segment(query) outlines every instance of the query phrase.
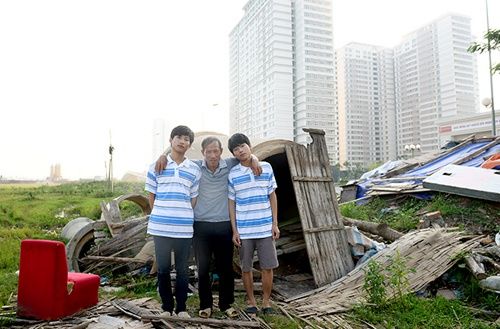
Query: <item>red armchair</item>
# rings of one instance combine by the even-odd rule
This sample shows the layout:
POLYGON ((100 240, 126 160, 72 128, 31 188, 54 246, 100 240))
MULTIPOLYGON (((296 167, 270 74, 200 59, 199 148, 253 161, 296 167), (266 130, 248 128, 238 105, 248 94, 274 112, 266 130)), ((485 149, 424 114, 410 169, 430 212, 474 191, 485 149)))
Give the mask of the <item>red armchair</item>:
POLYGON ((44 240, 23 240, 21 244, 20 265, 18 288, 17 313, 18 317, 33 318, 44 320, 53 320, 62 318, 73 314, 80 310, 96 305, 98 301, 98 291, 100 280, 99 275, 68 272, 65 248, 63 242, 44 240))

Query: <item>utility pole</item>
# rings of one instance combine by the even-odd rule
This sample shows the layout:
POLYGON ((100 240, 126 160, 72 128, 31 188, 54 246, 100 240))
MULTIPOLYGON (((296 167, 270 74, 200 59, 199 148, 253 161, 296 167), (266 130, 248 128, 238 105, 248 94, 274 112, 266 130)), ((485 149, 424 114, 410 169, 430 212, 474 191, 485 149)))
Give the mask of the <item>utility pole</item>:
POLYGON ((493 78, 492 66, 491 51, 491 39, 489 34, 490 30, 489 25, 488 1, 489 0, 485 0, 486 8, 486 19, 488 36, 487 40, 488 44, 489 68, 490 86, 491 100, 492 122, 492 137, 496 136, 496 123, 495 112, 494 99, 493 78))
POLYGON ((111 137, 111 129, 109 133, 110 137, 109 153, 110 157, 109 162, 109 168, 108 166, 109 171, 108 176, 108 183, 110 187, 112 193, 114 192, 113 179, 113 155, 114 147, 112 146, 111 137))

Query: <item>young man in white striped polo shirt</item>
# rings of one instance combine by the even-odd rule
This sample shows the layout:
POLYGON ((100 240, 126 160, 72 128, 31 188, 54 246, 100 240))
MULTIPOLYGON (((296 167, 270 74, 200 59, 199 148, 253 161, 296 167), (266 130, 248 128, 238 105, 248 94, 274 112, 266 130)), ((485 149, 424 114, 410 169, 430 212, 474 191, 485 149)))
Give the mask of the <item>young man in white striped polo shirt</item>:
POLYGON ((149 193, 149 199, 152 210, 149 219, 147 233, 152 235, 154 239, 156 260, 158 267, 158 288, 162 303, 162 307, 166 315, 172 315, 174 310, 174 299, 172 294, 170 274, 171 260, 171 253, 173 249, 175 256, 176 279, 175 288, 175 298, 176 302, 175 313, 181 317, 190 317, 186 310, 186 304, 188 289, 188 261, 193 234, 193 224, 194 218, 193 209, 196 203, 201 172, 198 166, 184 156, 194 140, 194 133, 187 126, 177 126, 172 131, 170 136, 171 152, 167 159, 167 167, 159 173, 155 173, 155 164, 151 165, 148 171, 145 188, 149 193))
POLYGON ((265 315, 274 313, 270 303, 270 298, 273 282, 273 269, 277 267, 278 263, 274 241, 279 238, 280 233, 277 220, 277 200, 275 192, 277 186, 271 165, 266 162, 260 162, 262 170, 261 176, 255 176, 250 169, 251 161, 251 145, 248 137, 243 134, 238 133, 231 136, 228 142, 228 148, 241 163, 232 168, 228 177, 229 214, 233 232, 233 243, 239 247, 243 281, 247 296, 247 313, 253 314, 257 313, 257 304, 254 296, 252 268, 254 251, 256 250, 262 275, 262 286, 263 292, 262 311, 265 315))

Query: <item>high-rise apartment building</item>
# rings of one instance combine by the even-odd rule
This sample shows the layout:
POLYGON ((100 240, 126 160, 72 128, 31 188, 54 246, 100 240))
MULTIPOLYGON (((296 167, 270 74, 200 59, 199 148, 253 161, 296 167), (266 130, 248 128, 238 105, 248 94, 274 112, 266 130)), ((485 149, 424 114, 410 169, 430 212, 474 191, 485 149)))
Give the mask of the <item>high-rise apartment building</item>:
POLYGON ((302 128, 324 129, 331 162, 338 162, 335 108, 335 90, 334 86, 335 68, 332 28, 332 9, 330 0, 249 0, 244 8, 244 16, 230 34, 230 132, 243 132, 250 137, 265 138, 285 138, 301 143, 307 143, 307 134, 303 132, 302 128))
POLYGON ((336 70, 337 78, 339 142, 339 161, 342 166, 347 162, 351 165, 360 165, 365 166, 372 163, 383 162, 396 158, 396 114, 394 80, 394 65, 392 49, 359 43, 351 43, 339 49, 336 54, 337 66, 336 70))
POLYGON ((439 121, 448 118, 459 118, 479 111, 476 56, 466 51, 472 41, 470 18, 450 14, 440 18, 404 37, 402 42, 393 49, 389 49, 365 44, 351 43, 337 51, 337 81, 339 128, 339 163, 366 164, 394 159, 405 156, 405 146, 420 145, 422 152, 435 151, 440 147, 438 132, 439 121))
POLYGON ((399 45, 395 47, 396 104, 397 116, 397 139, 398 155, 404 155, 404 145, 419 144, 423 152, 436 150, 440 147, 438 135, 438 119, 449 118, 479 112, 478 97, 477 67, 475 55, 468 53, 467 49, 473 40, 471 33, 470 18, 457 15, 446 15, 407 35, 399 45))

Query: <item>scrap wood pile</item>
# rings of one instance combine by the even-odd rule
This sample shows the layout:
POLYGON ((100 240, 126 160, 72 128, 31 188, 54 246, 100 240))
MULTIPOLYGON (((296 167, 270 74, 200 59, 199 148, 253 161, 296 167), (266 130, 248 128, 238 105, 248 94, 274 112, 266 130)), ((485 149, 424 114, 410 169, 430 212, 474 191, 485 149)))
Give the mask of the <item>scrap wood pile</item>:
POLYGON ((301 223, 299 218, 295 217, 283 223, 280 223, 280 230, 281 238, 276 241, 276 245, 277 255, 289 254, 306 248, 303 235, 301 223))
POLYGON ((144 196, 137 194, 128 194, 116 198, 110 201, 101 203, 102 214, 100 219, 95 221, 87 218, 78 218, 68 223, 63 230, 62 236, 68 239, 67 248, 68 263, 71 270, 82 272, 91 272, 100 274, 122 272, 132 272, 146 266, 151 267, 153 263, 154 255, 152 240, 146 236, 147 220, 147 215, 150 211, 148 200, 144 196), (141 208, 143 216, 128 218, 122 218, 120 204, 124 201, 131 201, 141 208))
POLYGON ((139 219, 125 225, 121 233, 111 238, 93 246, 80 261, 85 269, 85 272, 96 272, 100 273, 113 272, 125 267, 129 271, 147 264, 151 264, 153 260, 152 246, 152 242, 147 243, 146 234, 147 220, 145 216, 139 219))
MULTIPOLYGON (((422 289, 429 283, 435 280, 453 266, 457 260, 457 255, 469 251, 478 245, 480 237, 474 237, 466 236, 460 232, 444 229, 435 229, 431 228, 412 232, 405 235, 374 256, 372 259, 380 263, 382 268, 386 268, 390 265, 392 257, 398 252, 406 261, 407 268, 412 268, 416 271, 408 275, 409 284, 411 291, 418 291, 422 289)), ((327 326, 331 322, 330 315, 338 313, 348 311, 356 304, 364 301, 363 283, 364 285, 366 262, 349 273, 344 277, 328 285, 287 300, 288 304, 285 307, 288 312, 306 320, 315 320, 327 326)), ((388 291, 387 296, 391 297, 395 295, 395 291, 388 291)))

